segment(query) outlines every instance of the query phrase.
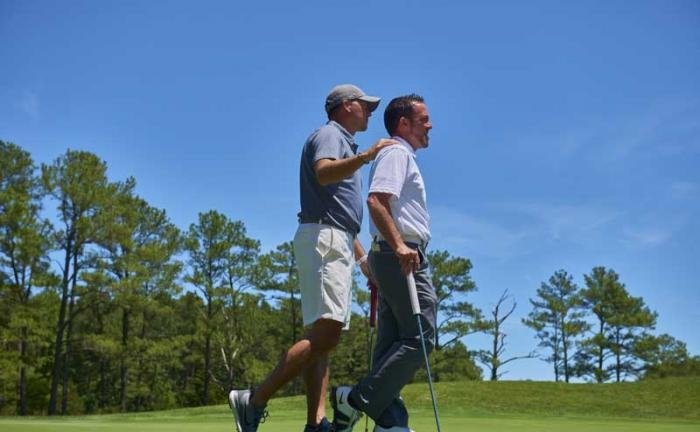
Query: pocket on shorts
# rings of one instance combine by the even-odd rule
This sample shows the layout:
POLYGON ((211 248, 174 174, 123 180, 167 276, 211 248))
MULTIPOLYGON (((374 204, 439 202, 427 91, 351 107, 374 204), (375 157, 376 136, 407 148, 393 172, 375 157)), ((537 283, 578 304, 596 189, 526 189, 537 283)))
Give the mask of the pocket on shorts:
POLYGON ((319 231, 315 249, 321 258, 325 258, 333 248, 334 238, 333 228, 329 227, 322 227, 319 231))

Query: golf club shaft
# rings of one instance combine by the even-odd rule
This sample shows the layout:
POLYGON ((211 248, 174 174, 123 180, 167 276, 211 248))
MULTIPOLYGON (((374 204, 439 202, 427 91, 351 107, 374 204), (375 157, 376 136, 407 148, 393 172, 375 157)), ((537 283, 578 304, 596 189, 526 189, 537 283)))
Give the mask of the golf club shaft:
POLYGON ((378 297, 377 286, 369 280, 367 284, 370 290, 370 311, 369 324, 371 328, 374 328, 376 324, 377 312, 377 305, 378 297))
POLYGON ((409 294, 411 305, 412 311, 414 315, 419 316, 421 313, 420 307, 417 294, 417 290, 415 282, 414 274, 412 272, 407 275, 407 279, 409 294))
MULTIPOLYGON (((377 287, 372 281, 368 280, 367 285, 370 291, 370 314, 369 318, 370 334, 368 356, 368 374, 371 373, 372 368, 373 364, 373 355, 374 335, 376 324, 377 302, 377 287)), ((368 422, 369 416, 365 416, 365 432, 368 432, 368 422)))
POLYGON ((428 378, 429 387, 432 401, 435 418, 438 432, 441 432, 438 410, 432 383, 432 379, 428 356, 425 344, 424 335, 422 327, 420 306, 418 301, 417 290, 413 273, 412 272, 407 275, 407 280, 412 309, 417 321, 420 337, 428 378))

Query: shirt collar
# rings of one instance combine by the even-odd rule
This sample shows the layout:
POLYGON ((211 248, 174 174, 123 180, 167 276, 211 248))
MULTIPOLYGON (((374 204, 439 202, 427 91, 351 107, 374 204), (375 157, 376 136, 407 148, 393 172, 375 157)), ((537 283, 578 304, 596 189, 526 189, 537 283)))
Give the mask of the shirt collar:
POLYGON ((415 157, 416 153, 412 146, 403 138, 399 136, 394 136, 391 138, 399 142, 409 150, 415 157))
POLYGON ((354 140, 354 136, 347 131, 344 127, 335 121, 333 120, 329 120, 327 124, 334 126, 340 130, 340 131, 348 141, 350 145, 353 149, 353 151, 356 151, 357 145, 356 145, 354 140))

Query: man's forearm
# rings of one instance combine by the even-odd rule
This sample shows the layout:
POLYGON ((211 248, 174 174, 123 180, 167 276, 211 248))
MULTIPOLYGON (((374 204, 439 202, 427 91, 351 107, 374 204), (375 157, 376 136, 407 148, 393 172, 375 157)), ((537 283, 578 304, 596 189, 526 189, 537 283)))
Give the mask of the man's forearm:
POLYGON ((384 194, 380 195, 371 193, 367 201, 370 214, 378 230, 386 242, 395 250, 404 244, 403 240, 399 231, 395 224, 389 202, 389 197, 384 194))
POLYGON ((363 247, 360 241, 356 238, 355 237, 353 244, 354 256, 356 261, 361 259, 362 257, 366 255, 365 249, 363 247))
POLYGON ((369 157, 363 153, 358 154, 349 158, 333 160, 329 159, 323 159, 316 162, 315 169, 317 178, 320 184, 324 186, 330 184, 339 182, 352 175, 369 160, 369 157))
POLYGON ((417 251, 408 247, 403 240, 392 216, 390 202, 392 195, 387 193, 371 193, 367 201, 370 212, 376 227, 397 256, 402 270, 406 275, 411 272, 417 270, 420 263, 420 257, 417 251))

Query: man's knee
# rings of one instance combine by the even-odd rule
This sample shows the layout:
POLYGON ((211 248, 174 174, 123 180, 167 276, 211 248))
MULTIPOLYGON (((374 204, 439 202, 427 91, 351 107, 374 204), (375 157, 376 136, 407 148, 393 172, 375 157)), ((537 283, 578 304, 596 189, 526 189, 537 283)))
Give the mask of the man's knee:
POLYGON ((312 326, 308 334, 308 338, 311 344, 311 349, 313 353, 320 355, 325 354, 333 350, 338 344, 340 340, 343 324, 337 321, 326 319, 318 319, 312 326))
POLYGON ((423 339, 425 343, 425 347, 428 354, 432 352, 435 346, 435 339, 436 335, 435 330, 435 326, 429 320, 423 319, 421 323, 423 327, 423 339))
POLYGON ((338 346, 339 342, 339 337, 327 336, 329 337, 320 338, 313 342, 312 343, 312 349, 319 352, 319 353, 326 354, 330 352, 338 346))

